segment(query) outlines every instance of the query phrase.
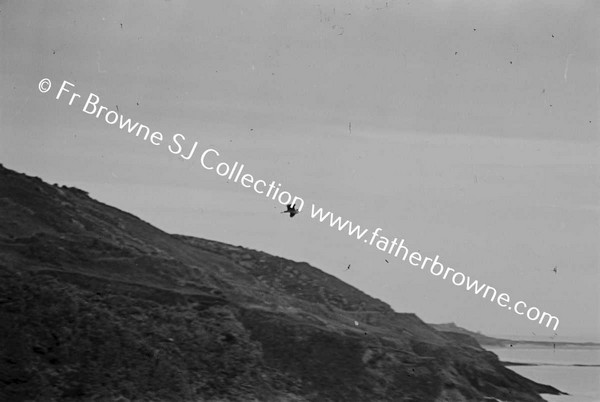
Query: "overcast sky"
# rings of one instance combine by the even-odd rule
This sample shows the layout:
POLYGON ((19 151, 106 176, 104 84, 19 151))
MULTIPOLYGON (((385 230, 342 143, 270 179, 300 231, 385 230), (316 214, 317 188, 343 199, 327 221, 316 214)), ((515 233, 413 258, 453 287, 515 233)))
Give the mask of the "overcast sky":
POLYGON ((408 247, 431 256, 440 255, 442 262, 560 318, 559 337, 600 338, 599 103, 599 3, 579 1, 251 1, 174 1, 146 2, 0 2, 0 161, 7 167, 54 182, 81 187, 98 200, 133 213, 166 231, 214 239, 308 262, 390 304, 397 311, 415 312, 426 322, 452 322, 487 333, 549 336, 553 332, 420 270, 380 252, 310 218, 308 209, 290 221, 279 204, 203 169, 197 157, 186 161, 87 114, 52 95, 63 79, 72 82, 82 97, 94 91, 106 106, 169 136, 182 132, 200 150, 215 147, 225 162, 242 162, 255 177, 280 182, 286 190, 368 228, 382 227, 384 236, 404 238, 408 247), (53 81, 52 93, 40 94, 37 83, 45 76, 53 81))

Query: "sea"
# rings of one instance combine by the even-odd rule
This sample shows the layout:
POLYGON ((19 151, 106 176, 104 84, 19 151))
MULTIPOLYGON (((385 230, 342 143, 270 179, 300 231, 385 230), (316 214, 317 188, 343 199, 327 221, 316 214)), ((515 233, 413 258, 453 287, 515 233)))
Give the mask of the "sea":
POLYGON ((542 394, 543 398, 550 402, 600 402, 600 347, 591 346, 587 347, 573 346, 556 346, 556 350, 551 344, 547 347, 515 344, 511 347, 498 348, 494 347, 484 347, 497 354, 501 361, 536 364, 535 366, 508 366, 508 368, 536 382, 550 385, 569 394, 559 396, 542 394))

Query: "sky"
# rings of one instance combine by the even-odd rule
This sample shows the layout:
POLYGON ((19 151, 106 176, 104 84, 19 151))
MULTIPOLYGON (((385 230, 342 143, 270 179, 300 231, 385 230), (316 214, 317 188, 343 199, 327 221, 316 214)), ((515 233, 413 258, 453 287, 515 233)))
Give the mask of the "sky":
POLYGON ((169 1, 64 1, 56 2, 0 1, 0 161, 8 168, 85 190, 95 199, 132 213, 166 231, 217 240, 307 262, 388 303, 398 312, 416 312, 425 322, 451 322, 486 334, 546 338, 554 332, 421 270, 310 218, 311 202, 370 230, 381 226, 384 236, 403 238, 408 248, 429 256, 440 255, 441 262, 560 318, 558 339, 600 340, 600 230, 599 43, 600 3, 589 1, 317 1, 169 1), (292 220, 281 214, 282 205, 202 168, 199 152, 208 148, 218 149, 220 161, 241 163, 257 178, 281 183, 283 189, 306 200, 306 209, 292 220), (90 91, 99 96, 101 104, 170 137, 182 133, 188 146, 198 141, 197 156, 187 161, 167 151, 166 143, 157 147, 81 110, 90 91), (68 98, 54 99, 59 86, 66 79, 83 98, 69 107, 68 98), (42 94, 37 85, 43 77, 52 80, 52 90, 42 94))

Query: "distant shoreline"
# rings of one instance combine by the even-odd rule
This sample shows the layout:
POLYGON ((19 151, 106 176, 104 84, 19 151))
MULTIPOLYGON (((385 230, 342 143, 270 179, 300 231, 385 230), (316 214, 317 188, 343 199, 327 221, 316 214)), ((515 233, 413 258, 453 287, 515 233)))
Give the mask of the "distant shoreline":
POLYGON ((532 346, 542 348, 552 348, 556 347, 565 348, 589 348, 593 349, 600 348, 600 343, 590 342, 584 342, 580 343, 576 342, 567 342, 563 341, 559 342, 539 341, 523 340, 512 340, 498 339, 498 342, 490 343, 480 342, 482 346, 487 346, 507 348, 515 347, 532 346))
POLYGON ((435 324, 430 323, 430 325, 440 332, 448 333, 457 333, 470 336, 476 340, 482 347, 488 347, 511 348, 517 346, 521 347, 526 346, 545 348, 553 348, 557 347, 564 348, 600 348, 600 342, 581 342, 567 341, 537 340, 519 340, 503 338, 498 338, 486 335, 479 332, 474 332, 458 326, 453 322, 449 323, 435 324))
POLYGON ((553 366, 576 367, 600 367, 600 364, 567 364, 545 363, 531 363, 517 362, 503 361, 501 362, 505 367, 512 366, 553 366))

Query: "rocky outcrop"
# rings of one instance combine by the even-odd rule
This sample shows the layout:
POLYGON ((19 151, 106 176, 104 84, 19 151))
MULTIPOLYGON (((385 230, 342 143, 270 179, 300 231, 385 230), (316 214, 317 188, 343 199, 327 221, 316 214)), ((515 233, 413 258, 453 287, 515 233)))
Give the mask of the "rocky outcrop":
POLYGON ((0 167, 0 302, 0 400, 136 400, 211 401, 480 401, 490 398, 519 401, 541 401, 539 393, 559 393, 555 388, 530 381, 504 367, 495 355, 466 338, 437 331, 412 314, 395 312, 386 304, 305 263, 298 263, 258 251, 208 240, 168 234, 131 215, 94 200, 81 190, 55 185, 0 167))

